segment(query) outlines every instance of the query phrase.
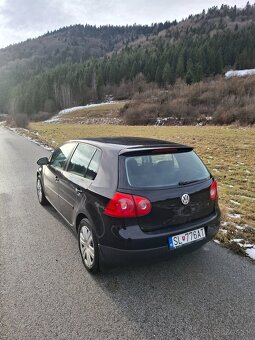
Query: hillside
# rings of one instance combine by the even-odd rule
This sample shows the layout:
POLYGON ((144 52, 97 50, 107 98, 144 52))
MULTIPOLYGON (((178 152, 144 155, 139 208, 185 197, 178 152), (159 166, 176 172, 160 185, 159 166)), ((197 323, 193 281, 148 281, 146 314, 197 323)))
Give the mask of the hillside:
POLYGON ((118 27, 112 26, 104 26, 100 27, 76 25, 48 33, 44 36, 5 48, 0 50, 0 112, 15 114, 24 112, 29 115, 33 115, 39 112, 55 112, 66 107, 81 105, 102 100, 106 95, 112 95, 118 99, 129 99, 135 94, 156 86, 162 88, 174 84, 181 79, 188 84, 195 83, 222 73, 228 69, 251 68, 255 66, 255 6, 248 3, 246 7, 242 9, 222 5, 220 9, 214 7, 205 12, 190 17, 178 23, 174 21, 143 26, 139 25, 118 27))
POLYGON ((101 57, 113 51, 118 51, 127 46, 146 46, 159 39, 163 38, 170 41, 177 41, 185 38, 189 32, 194 36, 209 35, 211 36, 215 34, 228 29, 231 31, 244 28, 252 24, 255 20, 255 12, 253 6, 249 6, 244 9, 239 9, 232 7, 222 5, 220 9, 216 7, 211 8, 206 12, 196 15, 192 15, 188 18, 179 22, 175 22, 155 23, 150 26, 146 25, 120 26, 102 26, 98 27, 89 25, 76 25, 62 28, 46 34, 40 37, 6 47, 0 50, 0 66, 6 66, 11 62, 22 60, 33 62, 34 58, 48 65, 55 65, 69 61, 76 62, 84 61, 92 57, 101 57))
POLYGON ((204 125, 212 124, 215 125, 227 125, 231 124, 246 125, 251 125, 255 124, 255 76, 251 77, 226 79, 219 77, 213 80, 201 82, 190 85, 183 83, 178 83, 164 90, 159 88, 149 89, 141 93, 137 93, 132 99, 129 104, 125 105, 121 115, 125 124, 130 125, 204 125))
MULTIPOLYGON (((81 62, 93 57, 100 57, 105 55, 110 52, 119 50, 123 46, 152 34, 157 24, 150 26, 143 26, 139 25, 127 26, 102 26, 98 27, 89 25, 76 25, 62 28, 46 34, 40 37, 23 42, 0 49, 0 66, 7 66, 12 62, 24 61, 33 64, 35 60, 49 66, 54 66, 60 63, 71 62, 81 62)), ((167 28, 171 24, 166 22, 159 30, 167 28)))

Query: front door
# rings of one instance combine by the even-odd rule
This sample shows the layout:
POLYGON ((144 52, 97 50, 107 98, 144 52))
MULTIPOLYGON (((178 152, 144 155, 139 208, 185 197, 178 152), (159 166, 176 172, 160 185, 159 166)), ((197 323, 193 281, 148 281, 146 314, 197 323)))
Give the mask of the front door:
POLYGON ((62 172, 69 157, 76 144, 77 143, 68 143, 55 150, 51 157, 48 165, 44 167, 43 177, 45 194, 48 199, 53 206, 58 210, 60 210, 59 197, 59 182, 62 172))

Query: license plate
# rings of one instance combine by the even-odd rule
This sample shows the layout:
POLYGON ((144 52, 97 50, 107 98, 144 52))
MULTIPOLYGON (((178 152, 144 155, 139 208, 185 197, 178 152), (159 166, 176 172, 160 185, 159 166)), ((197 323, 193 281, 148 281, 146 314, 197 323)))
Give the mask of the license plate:
POLYGON ((197 229, 180 234, 173 236, 169 237, 168 240, 169 244, 169 248, 172 249, 178 248, 185 245, 189 244, 195 241, 200 240, 206 237, 204 228, 201 228, 197 229))

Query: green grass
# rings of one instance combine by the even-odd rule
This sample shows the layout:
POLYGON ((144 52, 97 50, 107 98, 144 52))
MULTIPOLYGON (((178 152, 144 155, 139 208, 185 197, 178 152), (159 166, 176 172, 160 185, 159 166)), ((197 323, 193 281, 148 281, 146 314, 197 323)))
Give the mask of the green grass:
POLYGON ((190 126, 176 127, 132 126, 61 124, 34 123, 29 126, 32 135, 36 136, 50 145, 54 147, 70 139, 103 136, 136 136, 156 138, 174 141, 191 145, 203 160, 218 181, 220 199, 219 201, 223 214, 223 223, 222 228, 217 237, 222 242, 226 244, 237 252, 244 253, 243 248, 232 242, 233 237, 243 239, 242 243, 246 242, 255 244, 255 128, 217 127, 200 127, 190 126), (241 226, 242 230, 235 225, 241 226))

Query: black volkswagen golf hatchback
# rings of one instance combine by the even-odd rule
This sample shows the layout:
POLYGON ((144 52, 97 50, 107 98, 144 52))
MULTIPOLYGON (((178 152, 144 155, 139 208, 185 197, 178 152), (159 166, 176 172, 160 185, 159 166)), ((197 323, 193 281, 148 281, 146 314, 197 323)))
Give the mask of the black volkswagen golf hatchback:
POLYGON ((219 229, 220 221, 220 213, 218 201, 217 183, 193 149, 188 146, 160 140, 130 137, 119 137, 115 138, 99 138, 69 141, 54 151, 50 158, 42 158, 38 160, 37 183, 37 191, 39 202, 43 205, 50 202, 61 215, 78 234, 78 243, 83 263, 88 271, 94 273, 98 271, 101 265, 114 264, 120 264, 125 262, 134 263, 141 259, 146 260, 169 257, 174 253, 186 252, 197 248, 212 239, 219 229))

